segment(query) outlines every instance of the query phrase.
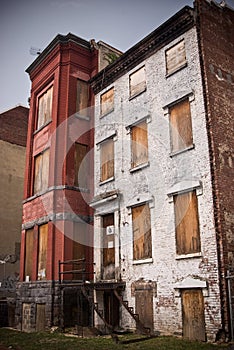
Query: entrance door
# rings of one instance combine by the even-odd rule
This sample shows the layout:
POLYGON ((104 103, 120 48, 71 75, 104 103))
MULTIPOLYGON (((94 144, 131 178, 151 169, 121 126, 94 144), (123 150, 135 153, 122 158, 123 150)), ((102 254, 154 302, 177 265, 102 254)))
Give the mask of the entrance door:
POLYGON ((182 302, 183 328, 183 336, 191 340, 206 341, 205 330, 204 306, 203 295, 201 289, 190 289, 186 290, 181 290, 182 302))
POLYGON ((153 331, 153 290, 151 289, 146 290, 140 289, 136 289, 135 292, 135 304, 136 312, 139 316, 139 320, 144 324, 144 326, 149 328, 153 331))
POLYGON ((102 217, 103 237, 103 252, 102 265, 103 263, 102 270, 102 279, 107 280, 115 279, 115 245, 114 224, 114 213, 111 213, 106 215, 102 217))
POLYGON ((104 294, 104 315, 105 319, 109 324, 113 326, 113 328, 118 327, 119 325, 119 301, 113 293, 114 292, 105 291, 104 294))

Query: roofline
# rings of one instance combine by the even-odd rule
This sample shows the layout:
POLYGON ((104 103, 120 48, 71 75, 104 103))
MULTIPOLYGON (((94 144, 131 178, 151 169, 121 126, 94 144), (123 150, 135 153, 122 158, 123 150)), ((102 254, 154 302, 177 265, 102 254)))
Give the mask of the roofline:
POLYGON ((92 78, 90 80, 91 86, 95 94, 96 94, 109 85, 128 71, 137 65, 158 50, 195 25, 194 16, 194 10, 190 6, 186 6, 179 11, 165 22, 144 38, 128 50, 114 62, 106 67, 92 78))
POLYGON ((71 33, 69 33, 66 35, 58 34, 50 43, 39 55, 33 62, 26 70, 26 72, 30 74, 46 57, 58 44, 65 44, 69 42, 74 42, 80 46, 85 47, 83 48, 89 49, 91 48, 90 43, 90 42, 75 35, 71 33))

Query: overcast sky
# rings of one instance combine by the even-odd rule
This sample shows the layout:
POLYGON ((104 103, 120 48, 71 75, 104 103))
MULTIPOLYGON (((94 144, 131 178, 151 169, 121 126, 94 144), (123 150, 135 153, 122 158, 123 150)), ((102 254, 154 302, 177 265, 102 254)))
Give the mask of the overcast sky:
MULTIPOLYGON (((186 5, 193 6, 193 0, 39 0, 3 0, 0 9, 0 41, 1 53, 0 76, 0 113, 19 105, 28 106, 27 100, 30 94, 30 80, 25 70, 37 57, 30 54, 30 47, 36 47, 43 50, 53 39, 58 34, 66 34, 70 32, 87 40, 93 39, 97 41, 101 40, 106 42, 122 51, 125 51, 142 39, 179 10, 186 5)), ((234 8, 234 0, 225 1, 234 8)))

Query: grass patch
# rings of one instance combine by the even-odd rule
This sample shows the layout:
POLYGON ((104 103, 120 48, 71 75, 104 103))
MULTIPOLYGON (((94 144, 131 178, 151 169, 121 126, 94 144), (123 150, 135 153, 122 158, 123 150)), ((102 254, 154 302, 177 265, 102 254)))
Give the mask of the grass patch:
POLYGON ((141 350, 215 350, 228 349, 227 345, 218 345, 196 342, 192 342, 173 337, 158 337, 136 342, 136 335, 129 336, 120 336, 119 339, 124 342, 120 344, 115 344, 109 335, 108 337, 85 338, 66 336, 65 334, 44 332, 38 333, 25 333, 6 328, 0 328, 0 344, 4 345, 12 350, 78 350, 120 350, 124 349, 141 350), (134 341, 131 344, 131 339, 134 341))

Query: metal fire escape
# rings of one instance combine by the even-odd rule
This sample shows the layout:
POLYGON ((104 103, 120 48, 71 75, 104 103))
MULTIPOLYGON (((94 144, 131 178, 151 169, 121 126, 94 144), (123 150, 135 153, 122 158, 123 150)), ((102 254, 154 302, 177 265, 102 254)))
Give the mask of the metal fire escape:
POLYGON ((84 259, 78 259, 60 262, 59 260, 59 312, 60 328, 64 331, 64 290, 74 288, 82 293, 82 294, 87 301, 89 305, 91 310, 97 314, 102 320, 106 328, 109 332, 112 338, 115 342, 119 342, 118 337, 114 330, 113 326, 107 322, 106 318, 105 320, 104 310, 100 309, 98 303, 94 301, 93 292, 95 290, 105 290, 112 291, 113 293, 120 303, 130 315, 134 320, 136 324, 136 328, 139 333, 146 335, 150 337, 154 336, 154 335, 151 329, 144 326, 144 325, 140 320, 138 314, 134 312, 134 308, 128 305, 128 301, 123 299, 121 293, 125 288, 125 282, 95 282, 89 281, 89 277, 93 273, 86 269, 90 268, 90 264, 84 259), (70 275, 73 277, 70 279, 63 279, 62 276, 64 275, 70 275), (71 267, 71 268, 61 270, 62 266, 71 267))

